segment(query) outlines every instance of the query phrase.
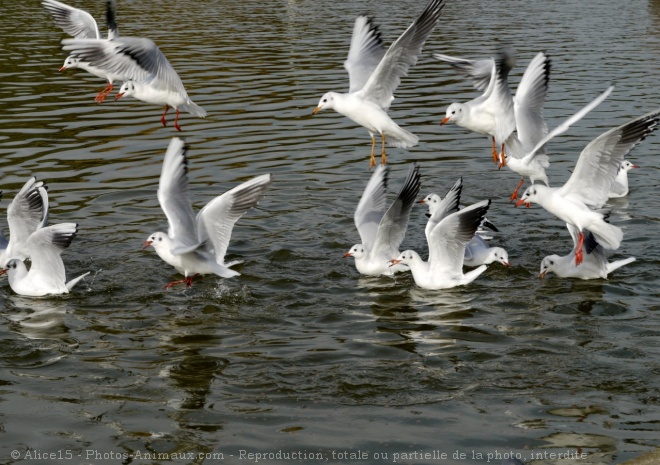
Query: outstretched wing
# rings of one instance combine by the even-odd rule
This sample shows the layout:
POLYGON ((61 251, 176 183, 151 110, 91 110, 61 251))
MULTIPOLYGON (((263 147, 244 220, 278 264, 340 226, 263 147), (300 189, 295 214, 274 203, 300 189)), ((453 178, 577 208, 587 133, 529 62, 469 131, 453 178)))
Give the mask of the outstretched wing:
POLYGON ((75 223, 62 223, 42 228, 31 234, 27 241, 27 245, 31 251, 31 263, 30 274, 37 276, 42 276, 47 279, 64 285, 66 280, 65 272, 65 268, 60 255, 69 246, 76 235, 78 225, 75 223))
POLYGON ((402 77, 407 75, 409 67, 416 63, 423 46, 439 19, 445 0, 431 0, 423 12, 390 47, 362 89, 365 98, 385 109, 390 107, 394 91, 399 84, 402 77))
POLYGON ((656 110, 616 128, 610 130, 590 142, 581 153, 574 171, 568 181, 560 189, 563 195, 576 197, 588 205, 596 207, 603 205, 607 201, 610 188, 616 176, 618 168, 626 155, 647 136, 657 129, 660 119, 660 110, 656 110))
POLYGON ((534 147, 549 131, 543 116, 543 107, 547 95, 551 65, 551 61, 543 52, 539 52, 530 63, 524 73, 516 92, 514 100, 514 109, 516 124, 517 136, 526 148, 534 147))
POLYGON ((100 39, 101 37, 96 21, 89 13, 83 10, 75 8, 55 0, 43 0, 42 5, 51 15, 55 21, 56 25, 62 29, 68 34, 79 39, 100 39))
POLYGON ((9 227, 9 247, 6 257, 7 259, 16 258, 24 259, 31 256, 31 252, 26 242, 32 233, 46 225, 48 220, 48 199, 46 189, 43 182, 37 181, 35 177, 31 177, 25 184, 15 197, 7 209, 7 219, 9 227))
POLYGON ((344 63, 344 67, 348 71, 349 77, 349 92, 354 92, 363 88, 363 87, 382 59, 386 51, 384 47, 380 32, 377 25, 372 22, 372 18, 363 15, 356 18, 351 42, 347 59, 344 63))
POLYGON ((492 58, 472 60, 437 53, 432 56, 438 60, 449 63, 454 69, 465 77, 471 79, 475 88, 481 91, 485 91, 490 84, 495 62, 492 58))
POLYGON ((378 165, 374 171, 364 191, 354 214, 354 222, 361 239, 361 243, 365 246, 367 250, 372 250, 375 242, 379 225, 387 209, 387 189, 389 170, 388 165, 378 165))
POLYGON ((199 242, 205 244, 207 248, 212 251, 218 263, 224 264, 224 259, 234 225, 245 213, 256 205, 272 182, 270 173, 252 179, 215 198, 202 209, 197 216, 197 226, 199 233, 199 242))

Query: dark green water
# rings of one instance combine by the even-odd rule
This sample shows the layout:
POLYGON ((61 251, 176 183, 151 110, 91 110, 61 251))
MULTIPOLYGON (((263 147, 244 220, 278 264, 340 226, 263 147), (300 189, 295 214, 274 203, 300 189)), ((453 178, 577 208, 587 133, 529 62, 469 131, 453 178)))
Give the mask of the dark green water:
MULTIPOLYGON (((255 463, 258 453, 284 454, 257 463, 315 463, 313 453, 332 463, 394 463, 468 465, 501 462, 495 454, 516 453, 535 465, 616 464, 660 445, 660 326, 658 319, 660 136, 650 136, 630 156, 642 169, 632 173, 630 197, 613 202, 612 222, 625 229, 624 243, 611 259, 635 256, 638 261, 615 272, 608 281, 536 280, 541 258, 552 253, 566 254, 572 245, 563 225, 540 208, 516 210, 506 201, 518 176, 492 167, 487 139, 453 126, 438 126, 448 104, 478 95, 430 54, 434 51, 476 58, 491 55, 500 44, 513 44, 520 59, 511 79, 515 85, 533 54, 543 49, 554 61, 545 118, 552 127, 614 82, 618 86, 611 97, 549 148, 551 183, 564 183, 581 149, 598 134, 659 107, 660 1, 450 1, 418 64, 400 86, 389 114, 422 141, 409 151, 390 149, 392 190, 398 189, 411 161, 420 163, 424 193, 443 193, 462 175, 464 204, 491 197, 489 217, 502 230, 493 240, 507 249, 514 269, 491 266, 472 286, 441 292, 417 290, 410 276, 364 279, 342 255, 359 239, 351 218, 368 177, 367 164, 370 142, 366 131, 333 112, 309 116, 323 92, 348 88, 343 65, 355 16, 369 11, 377 17, 388 45, 422 9, 424 1, 148 2, 119 0, 120 33, 153 38, 177 69, 192 98, 209 112, 207 120, 181 116, 182 134, 159 124, 161 109, 130 99, 97 105, 92 100, 105 83, 81 72, 57 73, 65 57, 58 47, 63 36, 37 2, 0 2, 0 166, 4 195, 0 212, 32 173, 49 184, 52 222, 79 222, 79 235, 63 257, 70 277, 91 270, 87 280, 66 297, 31 299, 15 296, 3 279, 0 289, 0 463, 170 464, 255 463), (189 144, 191 189, 196 208, 240 182, 268 171, 276 182, 260 204, 236 225, 228 258, 245 260, 240 277, 228 280, 207 276, 189 289, 161 290, 176 274, 151 251, 140 251, 141 240, 167 224, 155 197, 162 158, 171 137, 180 134, 189 144), (585 459, 562 461, 550 453, 585 453, 585 459)), ((424 251, 425 208, 414 208, 404 247, 424 251)), ((74 2, 101 19, 104 2, 74 2)))

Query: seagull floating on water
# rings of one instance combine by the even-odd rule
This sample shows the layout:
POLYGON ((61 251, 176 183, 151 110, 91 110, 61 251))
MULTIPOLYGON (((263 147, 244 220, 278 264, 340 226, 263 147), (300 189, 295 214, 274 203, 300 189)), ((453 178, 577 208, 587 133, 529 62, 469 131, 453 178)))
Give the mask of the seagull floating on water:
POLYGON ((576 228, 577 236, 575 251, 575 262, 578 266, 583 260, 584 231, 588 230, 594 235, 597 242, 605 248, 613 250, 619 248, 623 235, 622 229, 606 222, 603 213, 592 210, 605 204, 608 198, 610 188, 613 182, 620 164, 628 153, 647 136, 657 129, 660 118, 660 110, 656 110, 602 134, 588 144, 579 156, 575 169, 567 182, 561 188, 553 188, 542 185, 533 185, 525 191, 516 206, 533 202, 537 203, 566 223, 576 228))
MULTIPOLYGON (((83 10, 75 8, 55 0, 43 0, 42 4, 52 16, 58 27, 77 39, 102 39, 98 26, 92 15, 83 10)), ((93 99, 101 104, 113 89, 113 81, 123 80, 123 75, 107 71, 92 65, 71 53, 66 59, 60 71, 79 68, 108 81, 108 85, 93 99)), ((108 31, 107 40, 113 40, 119 36, 116 20, 116 0, 107 0, 106 16, 108 31)))
POLYGON ((390 267, 390 260, 399 254, 399 247, 405 236, 411 210, 421 187, 421 178, 417 164, 412 164, 402 187, 398 195, 391 205, 387 208, 387 186, 389 169, 385 164, 376 167, 363 193, 354 215, 354 221, 362 242, 353 246, 344 256, 355 258, 355 265, 360 274, 373 276, 384 275, 390 276, 396 272, 409 270, 406 266, 390 267))
POLYGON ((617 174, 611 187, 608 196, 610 198, 619 198, 623 197, 627 195, 629 191, 628 176, 628 172, 632 169, 636 169, 641 167, 625 159, 619 166, 617 174))
POLYGON ((197 117, 204 117, 208 114, 203 108, 193 102, 188 95, 178 74, 154 42, 146 38, 122 37, 111 40, 95 39, 66 39, 62 40, 63 48, 80 59, 106 72, 121 75, 124 81, 114 100, 120 99, 125 96, 131 96, 148 103, 166 106, 161 119, 163 126, 168 126, 165 118, 170 108, 175 109, 174 127, 181 132, 181 128, 178 123, 180 110, 186 111, 197 117))
POLYGON ((350 84, 348 93, 329 92, 323 95, 312 114, 325 109, 333 109, 367 129, 372 139, 372 147, 370 159, 370 168, 376 165, 375 157, 376 134, 380 134, 382 140, 381 155, 381 163, 386 164, 385 142, 396 147, 410 147, 418 143, 418 137, 400 127, 388 116, 387 112, 393 99, 393 94, 400 82, 401 78, 407 75, 409 67, 416 63, 423 46, 439 19, 445 0, 431 0, 423 12, 393 44, 385 51, 378 27, 366 16, 360 16, 356 19, 348 57, 344 64, 349 76, 350 84))
POLYGON ((77 223, 64 223, 41 228, 32 233, 26 241, 26 245, 30 251, 31 265, 29 271, 21 258, 11 258, 0 270, 0 274, 7 274, 10 287, 15 292, 20 295, 35 297, 49 295, 67 294, 79 281, 89 274, 89 271, 67 282, 66 279, 65 268, 60 255, 71 243, 77 232, 77 223))
MULTIPOLYGON (((554 273, 558 276, 564 278, 577 278, 585 280, 602 278, 606 279, 610 273, 619 268, 635 261, 636 259, 632 257, 608 263, 603 247, 599 245, 591 232, 586 231, 583 246, 583 261, 579 266, 575 264, 575 250, 564 256, 554 255, 546 256, 541 262, 539 278, 544 278, 547 273, 554 273)), ((577 246, 577 235, 572 232, 573 226, 567 225, 571 234, 574 238, 574 247, 577 246)))
POLYGON ((432 229, 429 240, 429 262, 424 262, 416 251, 410 250, 404 251, 395 259, 391 260, 392 265, 404 264, 410 267, 415 283, 420 287, 427 289, 445 289, 468 284, 474 280, 487 269, 487 265, 482 265, 464 274, 463 269, 465 250, 467 244, 473 237, 485 216, 490 204, 490 200, 485 200, 448 215, 432 229))
POLYGON ((271 183, 271 175, 267 174, 256 177, 237 186, 212 200, 195 216, 189 198, 187 171, 188 162, 186 155, 188 148, 182 140, 176 137, 171 140, 165 156, 159 183, 158 200, 168 220, 169 228, 167 233, 159 232, 151 234, 143 244, 145 249, 152 245, 160 258, 183 274, 185 279, 169 283, 165 286, 166 290, 175 284, 184 283, 190 288, 193 278, 198 275, 213 274, 226 278, 240 275, 230 267, 242 261, 223 262, 226 253, 234 225, 245 213, 256 205, 271 183))

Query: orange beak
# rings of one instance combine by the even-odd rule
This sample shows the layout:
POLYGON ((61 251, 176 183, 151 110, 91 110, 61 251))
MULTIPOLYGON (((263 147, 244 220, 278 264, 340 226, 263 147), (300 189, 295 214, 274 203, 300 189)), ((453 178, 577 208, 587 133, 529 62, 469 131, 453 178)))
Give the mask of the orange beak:
POLYGON ((520 198, 522 199, 520 199, 516 202, 515 207, 517 207, 525 203, 524 199, 520 198))
POLYGON ((638 165, 633 165, 635 164, 631 165, 631 168, 640 168, 640 166, 638 165))
POLYGON ((509 262, 505 262, 502 264, 506 267, 510 267, 512 266, 509 262))
POLYGON ((118 93, 115 97, 114 101, 115 100, 116 101, 123 97, 124 93, 118 93))
POLYGON ((450 117, 447 117, 443 118, 440 124, 441 125, 443 125, 450 121, 451 118, 450 117))
POLYGON ((396 259, 392 259, 391 261, 390 259, 390 267, 398 264, 401 263, 401 260, 396 259))
POLYGON ((349 252, 346 253, 342 256, 345 258, 350 257, 353 255, 349 252))
POLYGON ((146 240, 142 242, 142 250, 144 250, 152 245, 152 241, 146 240))
POLYGON ((319 107, 317 107, 312 111, 312 115, 314 115, 318 113, 322 109, 319 105, 319 107))
POLYGON ((425 204, 426 202, 426 200, 424 199, 422 199, 417 202, 417 203, 421 204, 425 204))
POLYGON ((543 279, 547 273, 547 270, 543 272, 538 275, 539 280, 540 279, 543 279))
POLYGON ((59 68, 59 72, 65 71, 67 68, 66 66, 61 66, 63 67, 59 68))

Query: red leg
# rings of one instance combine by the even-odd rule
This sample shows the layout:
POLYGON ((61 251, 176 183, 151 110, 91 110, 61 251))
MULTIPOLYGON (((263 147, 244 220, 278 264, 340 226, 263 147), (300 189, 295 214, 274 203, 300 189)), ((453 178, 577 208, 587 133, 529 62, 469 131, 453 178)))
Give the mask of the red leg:
POLYGON ((194 275, 187 277, 182 280, 179 280, 168 283, 164 288, 164 289, 168 289, 173 286, 177 284, 180 284, 185 283, 187 288, 192 286, 192 282, 195 277, 199 276, 198 274, 194 274, 194 275))
POLYGON ((578 238, 576 247, 575 252, 575 262, 576 266, 578 266, 582 263, 583 259, 583 253, 584 235, 581 230, 578 233, 578 238))
POLYGON ((180 132, 181 130, 181 129, 178 123, 179 116, 180 112, 178 108, 177 107, 175 114, 175 119, 174 126, 176 129, 176 130, 180 132))
POLYGON ((506 166, 505 147, 504 143, 503 145, 502 143, 501 150, 499 157, 499 167, 501 170, 501 168, 506 166))
POLYGON ((163 126, 167 126, 167 121, 166 123, 165 117, 168 112, 170 107, 167 104, 165 107, 165 110, 161 118, 161 123, 162 121, 163 126))
POLYGON ((113 89, 113 84, 109 82, 108 83, 105 89, 100 92, 95 98, 94 100, 100 104, 100 102, 101 104, 113 89))
POLYGON ((493 162, 497 164, 499 162, 498 157, 497 151, 495 145, 495 139, 496 138, 492 137, 492 146, 491 148, 492 152, 493 162))
POLYGON ((515 201, 518 197, 518 193, 520 188, 524 183, 524 177, 523 179, 522 177, 520 182, 510 197, 511 202, 512 201, 515 201))
POLYGON ((181 280, 173 281, 164 286, 164 290, 165 288, 166 290, 172 287, 177 284, 185 283, 187 279, 188 278, 181 280))

